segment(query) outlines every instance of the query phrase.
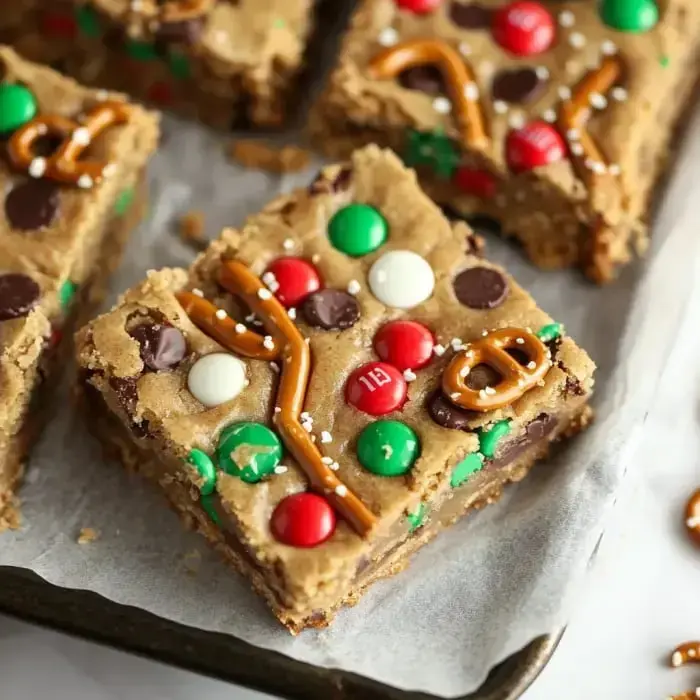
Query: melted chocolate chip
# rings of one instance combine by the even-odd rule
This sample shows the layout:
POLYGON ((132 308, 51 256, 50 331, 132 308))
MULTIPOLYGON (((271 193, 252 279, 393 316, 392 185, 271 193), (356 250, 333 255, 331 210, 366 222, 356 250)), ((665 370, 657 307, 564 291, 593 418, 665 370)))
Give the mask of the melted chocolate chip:
POLYGON ((479 3, 463 2, 456 0, 452 0, 449 10, 449 16, 452 22, 463 29, 480 30, 485 30, 491 28, 493 10, 479 3))
POLYGON ((498 307, 506 298, 508 294, 508 283, 503 274, 496 270, 484 267, 471 267, 458 274, 453 281, 453 286, 456 297, 465 306, 475 309, 492 309, 498 307))
POLYGON ((38 284, 30 277, 21 273, 6 273, 0 275, 0 322, 26 316, 37 304, 41 296, 41 290, 38 284))
POLYGON ((5 201, 5 212, 8 222, 12 228, 22 230, 38 229, 50 226, 55 219, 59 208, 59 188, 56 183, 48 180, 32 179, 20 183, 14 186, 7 195, 5 201))
POLYGON ((545 439, 548 435, 554 431, 557 426, 558 422, 557 418, 543 412, 527 425, 523 434, 512 440, 504 442, 498 449, 495 458, 488 463, 487 468, 499 468, 507 465, 513 462, 526 452, 529 448, 545 439))
POLYGON ((512 69, 503 69, 494 76, 492 84, 492 96, 493 100, 519 104, 531 102, 538 98, 545 86, 545 82, 538 76, 535 69, 528 67, 512 69))
POLYGON ((360 319, 360 307, 355 297, 344 291, 328 288, 311 294, 303 303, 301 309, 305 320, 310 326, 321 328, 325 330, 344 330, 353 326, 360 319))
POLYGON ((131 329, 129 333, 140 345, 140 355, 143 361, 148 368, 155 371, 171 369, 177 366, 186 355, 187 349, 185 338, 181 331, 175 327, 163 324, 148 324, 144 323, 131 329))
POLYGON ((476 413, 459 407, 453 404, 438 390, 431 395, 428 401, 428 411, 434 421, 439 425, 448 429, 469 430, 469 423, 475 418, 476 413))
POLYGON ((438 95, 447 93, 441 71, 433 65, 426 65, 407 69, 400 73, 398 79, 401 85, 408 89, 422 92, 431 95, 438 95))
POLYGON ((137 382, 138 377, 112 377, 109 381, 110 387, 115 391, 118 402, 124 410, 130 413, 135 407, 138 399, 137 382))
POLYGON ((567 396, 584 396, 586 392, 578 379, 572 375, 568 375, 566 379, 564 391, 567 396))
POLYGON ((494 368, 489 365, 483 364, 479 364, 472 368, 465 382, 468 387, 473 390, 478 391, 487 387, 493 387, 497 385, 502 381, 502 377, 494 368))

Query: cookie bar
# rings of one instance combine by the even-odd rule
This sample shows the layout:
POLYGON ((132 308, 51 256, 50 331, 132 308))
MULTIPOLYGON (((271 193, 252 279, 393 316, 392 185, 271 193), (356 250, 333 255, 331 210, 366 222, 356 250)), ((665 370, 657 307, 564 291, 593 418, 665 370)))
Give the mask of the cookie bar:
POLYGON ((111 269, 118 264, 121 249, 143 208, 143 168, 156 143, 158 132, 156 117, 114 95, 105 97, 80 86, 48 69, 27 62, 8 49, 0 46, 0 132, 4 141, 0 161, 0 191, 4 192, 0 212, 0 397, 0 528, 30 444, 40 425, 39 407, 47 405, 45 387, 55 382, 52 370, 60 364, 61 352, 71 344, 61 342, 62 336, 71 336, 78 317, 98 300, 111 269))
POLYGON ((653 187, 667 161, 674 129, 689 103, 700 72, 700 3, 690 0, 604 0, 597 2, 530 0, 361 0, 334 71, 313 116, 312 131, 316 142, 333 157, 345 157, 352 149, 370 141, 393 148, 420 173, 422 184, 433 198, 458 216, 486 216, 499 222, 504 234, 518 238, 528 256, 541 268, 580 266, 595 282, 604 282, 647 245, 647 219, 653 187))
POLYGON ((14 44, 17 50, 35 60, 53 64, 84 83, 126 92, 136 97, 221 129, 254 125, 264 127, 281 125, 286 116, 313 23, 315 0, 170 0, 166 2, 120 0, 12 0, 18 7, 0 18, 0 38, 14 44))
POLYGON ((350 164, 325 168, 309 188, 278 198, 238 230, 227 229, 189 269, 152 272, 146 281, 127 292, 115 308, 78 332, 77 350, 92 427, 128 466, 158 482, 182 517, 197 527, 252 584, 290 632, 327 625, 341 605, 355 602, 369 584, 404 567, 411 553, 468 510, 496 499, 507 482, 519 480, 548 452, 551 442, 578 432, 587 422, 594 364, 504 271, 476 255, 473 234, 463 222, 452 226, 391 151, 370 146, 355 153, 350 164))

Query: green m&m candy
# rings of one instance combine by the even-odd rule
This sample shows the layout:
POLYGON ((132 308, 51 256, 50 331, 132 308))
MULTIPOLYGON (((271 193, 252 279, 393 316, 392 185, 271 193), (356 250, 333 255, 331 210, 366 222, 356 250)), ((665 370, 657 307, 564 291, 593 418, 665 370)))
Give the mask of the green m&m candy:
POLYGON ((75 12, 76 22, 81 32, 87 36, 95 38, 101 34, 100 22, 97 14, 93 8, 85 4, 77 8, 75 12))
POLYGON ((265 425, 253 422, 242 422, 231 425, 224 429, 220 437, 216 453, 217 461, 221 469, 228 474, 238 477, 246 483, 255 483, 272 474, 281 461, 282 453, 282 444, 277 435, 265 425))
POLYGON ((66 280, 61 286, 58 292, 58 298, 61 309, 65 311, 70 305, 74 297, 78 287, 70 280, 66 280))
POLYGON ((382 214, 374 207, 364 204, 353 203, 337 211, 331 219, 328 226, 328 232, 331 244, 340 251, 352 257, 360 257, 368 254, 376 250, 387 241, 388 233, 388 225, 382 214))
POLYGON ((511 432, 510 423, 509 419, 496 422, 490 429, 481 432, 479 436, 480 446, 480 451, 486 458, 490 458, 494 457, 498 445, 502 439, 511 432))
POLYGON ((425 522, 428 510, 425 503, 421 502, 414 511, 407 513, 406 517, 408 522, 409 529, 409 533, 412 533, 422 526, 425 522))
POLYGON ((607 26, 623 32, 638 33, 649 31, 657 24, 659 17, 659 10, 656 0, 600 0, 599 7, 599 13, 602 20, 607 26))
POLYGON ((482 469, 484 462, 484 456, 478 452, 467 455, 459 464, 454 467, 451 477, 450 484, 452 488, 456 488, 463 484, 470 476, 482 469))
POLYGON ((0 84, 0 134, 7 134, 23 126, 34 118, 38 110, 36 99, 30 90, 23 85, 13 84, 0 84))
POLYGON ((133 187, 130 187, 123 190, 118 196, 114 205, 114 212, 116 216, 122 216, 126 214, 130 208, 135 196, 135 191, 133 187))
POLYGON ((358 459, 364 468, 373 473, 382 476, 400 476, 409 471, 420 454, 420 446, 418 436, 410 427, 398 421, 388 420, 379 420, 365 427, 358 438, 357 449, 358 459))
POLYGON ((140 61, 148 61, 155 60, 159 58, 158 54, 154 45, 146 42, 135 40, 130 40, 126 42, 125 47, 126 53, 133 59, 140 61))
POLYGON ((187 462, 195 468, 203 482, 200 485, 200 491, 202 496, 209 496, 214 492, 216 484, 216 469, 210 457, 203 451, 195 448, 188 454, 187 462))
POLYGON ((544 326, 536 333, 537 337, 544 343, 554 340, 562 335, 564 330, 563 325, 555 322, 544 326))

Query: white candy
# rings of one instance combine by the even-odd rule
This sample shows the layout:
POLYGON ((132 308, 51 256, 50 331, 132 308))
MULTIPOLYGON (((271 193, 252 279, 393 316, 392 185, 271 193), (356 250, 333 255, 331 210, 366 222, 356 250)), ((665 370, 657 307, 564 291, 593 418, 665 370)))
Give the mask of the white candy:
POLYGON ((209 408, 214 407, 229 401, 238 396, 247 384, 245 364, 239 359, 231 354, 221 353, 213 353, 200 358, 195 363, 190 370, 187 381, 189 390, 196 399, 209 408))
POLYGON ((376 298, 386 306, 402 309, 410 309, 424 302, 432 295, 435 284, 435 275, 429 263, 422 257, 416 253, 408 250, 395 250, 386 253, 376 260, 369 271, 368 278, 369 287, 376 298))

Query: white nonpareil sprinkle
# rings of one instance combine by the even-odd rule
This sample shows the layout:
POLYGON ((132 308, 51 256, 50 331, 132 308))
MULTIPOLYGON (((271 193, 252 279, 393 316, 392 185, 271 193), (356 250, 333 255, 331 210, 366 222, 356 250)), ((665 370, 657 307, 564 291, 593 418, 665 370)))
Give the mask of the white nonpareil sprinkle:
POLYGON ((94 182, 92 178, 86 174, 82 174, 79 178, 77 183, 80 188, 85 189, 89 189, 93 187, 94 182))
POLYGON ((674 667, 678 667, 682 665, 683 663, 683 658, 682 654, 678 651, 675 651, 672 656, 671 659, 671 665, 674 667))
POLYGON ((295 320, 296 320, 297 316, 297 312, 296 308, 292 307, 288 309, 288 315, 290 319, 295 320))
POLYGON ((579 140, 580 136, 580 133, 578 129, 574 128, 571 128, 566 131, 566 136, 567 140, 571 141, 575 141, 579 140))
POLYGON ((227 312, 225 310, 221 309, 217 309, 215 313, 215 317, 220 320, 224 320, 227 316, 227 312))
POLYGON ((558 19, 560 26, 567 28, 574 26, 575 22, 575 16, 573 12, 569 10, 565 10, 559 13, 558 19))
POLYGON ((451 346, 454 351, 458 351, 464 348, 464 344, 461 338, 453 338, 450 342, 451 346))
POLYGON ((687 652, 689 658, 695 658, 696 656, 696 652, 694 648, 689 648, 687 652))
POLYGON ((604 40, 601 45, 601 51, 604 55, 609 56, 617 54, 618 49, 616 45, 613 41, 609 40, 604 40))
POLYGON ((567 86, 560 86, 558 89, 558 93, 559 97, 563 100, 567 100, 571 98, 571 89, 567 86))
POLYGON ((313 418, 311 416, 309 412, 305 411, 300 414, 301 421, 308 421, 313 422, 313 418))
POLYGON ((607 106, 607 100, 603 94, 595 92, 591 92, 589 96, 589 101, 592 106, 597 109, 605 109, 607 106))
POLYGON ((466 84, 464 88, 464 95, 468 100, 473 101, 477 101, 479 98, 479 90, 478 86, 475 82, 471 81, 466 84))
POLYGON ((483 338, 489 334, 489 331, 487 330, 483 330, 481 334, 483 338))
POLYGON ((464 56, 468 56, 471 55, 472 51, 471 46, 465 41, 461 41, 458 47, 459 52, 464 56))
POLYGON ((521 129, 525 124, 525 115, 521 112, 513 112, 509 117, 508 122, 510 127, 514 129, 521 129))
POLYGON ((270 367, 273 372, 278 373, 280 372, 280 369, 278 365, 274 362, 270 362, 270 367))
POLYGON ((102 175, 105 177, 109 177, 117 171, 117 167, 116 163, 107 163, 102 170, 102 175))
MULTIPOLYGON (((482 400, 483 399, 487 398, 487 395, 485 389, 481 389, 480 391, 479 389, 479 396, 482 400)), ((458 394, 457 396, 459 396, 458 394)))
POLYGON ((460 377, 465 378, 470 374, 471 370, 470 366, 466 366, 461 369, 460 368, 459 375, 460 377))
POLYGON ((108 99, 109 95, 108 91, 104 90, 100 89, 102 90, 98 90, 95 94, 95 98, 99 101, 104 101, 108 99))
POLYGON ((203 299, 204 295, 202 290, 198 288, 194 288, 193 290, 192 288, 192 294, 203 299))
POLYGON ((336 495, 343 497, 347 496, 348 492, 348 490, 346 486, 342 484, 336 486, 335 491, 336 495))
POLYGON ((518 337, 520 338, 516 338, 515 342, 518 344, 524 344, 525 342, 524 338, 522 338, 518 337))
POLYGON ((484 388, 484 393, 485 391, 486 395, 494 395, 497 393, 496 392, 495 388, 488 386, 484 388))
POLYGON ((688 528, 692 528, 699 527, 700 525, 700 517, 691 517, 686 520, 686 524, 688 528))
POLYGON ((397 30, 392 27, 387 27, 381 31, 378 38, 378 42, 383 46, 387 47, 395 45, 399 40, 399 36, 397 30))
POLYGON ((30 164, 28 170, 30 176, 35 178, 39 178, 43 176, 46 170, 47 163, 45 158, 38 157, 33 159, 30 164))
POLYGON ((443 345, 439 344, 437 344, 433 346, 433 352, 436 356, 440 357, 443 356, 446 351, 446 349, 443 345))
POLYGON ((262 300, 269 300, 272 296, 272 294, 268 289, 260 288, 257 293, 257 296, 262 300))
POLYGON ((573 32, 569 37, 569 43, 572 47, 577 49, 582 48, 586 45, 587 41, 585 36, 579 32, 573 32))
POLYGON ((589 161, 589 168, 596 174, 605 174, 606 170, 606 167, 604 163, 597 161, 589 161))
POLYGON ((283 474, 287 472, 289 468, 283 465, 277 465, 274 470, 275 474, 283 474))
POLYGON ((550 75, 549 69, 545 66, 538 66, 535 70, 536 76, 541 80, 547 80, 550 75))
POLYGON ((508 110, 508 104, 505 102, 500 100, 496 100, 493 104, 494 111, 498 114, 505 114, 508 110))
POLYGON ((347 292, 352 295, 356 295, 360 292, 361 288, 360 283, 356 280, 351 280, 347 286, 347 292))
POLYGON ((583 155, 584 151, 582 144, 581 144, 577 142, 570 144, 570 149, 573 154, 578 156, 583 155))
POLYGON ((608 171, 611 175, 616 176, 620 175, 621 173, 621 168, 619 164, 617 164, 613 163, 608 166, 608 171))
POLYGON ((237 323, 234 329, 236 333, 241 334, 246 333, 247 329, 245 325, 241 323, 237 323))
POLYGON ((535 361, 531 361, 525 366, 529 369, 532 370, 536 369, 537 365, 535 361))
POLYGON ((327 444, 332 442, 332 436, 330 432, 325 430, 321 432, 321 443, 323 444, 327 444))
POLYGON ((270 350, 274 350, 275 346, 275 345, 271 336, 265 336, 263 340, 263 347, 266 349, 270 350))
POLYGON ((405 381, 410 382, 414 381, 417 377, 417 375, 410 369, 406 369, 403 373, 403 378, 404 376, 405 381))
POLYGON ((313 429, 313 424, 310 422, 303 422, 301 423, 302 427, 305 431, 310 433, 313 429))
POLYGON ((329 457, 325 456, 321 458, 321 462, 326 465, 330 465, 333 463, 333 459, 329 457))
POLYGON ((283 241, 283 248, 288 251, 293 249, 295 244, 294 243, 293 239, 289 238, 288 238, 283 241))
POLYGON ((90 131, 85 127, 79 127, 72 132, 71 138, 74 142, 80 145, 84 146, 88 146, 91 142, 91 138, 90 131))
POLYGON ((434 110, 440 114, 449 114, 452 110, 452 104, 450 100, 445 97, 441 96, 434 99, 433 104, 434 110))
POLYGON ((628 96, 627 90, 624 87, 618 86, 612 89, 610 94, 613 99, 620 102, 627 100, 628 96))
POLYGON ((551 123, 555 122, 557 117, 555 110, 551 109, 547 109, 543 114, 543 118, 546 122, 551 123))
POLYGON ((333 461, 332 464, 329 465, 329 468, 333 471, 338 471, 340 467, 339 463, 337 461, 333 461))
POLYGON ((276 406, 274 408, 274 413, 276 414, 281 413, 282 409, 280 408, 282 407, 276 406))

